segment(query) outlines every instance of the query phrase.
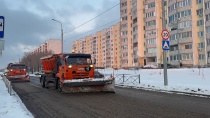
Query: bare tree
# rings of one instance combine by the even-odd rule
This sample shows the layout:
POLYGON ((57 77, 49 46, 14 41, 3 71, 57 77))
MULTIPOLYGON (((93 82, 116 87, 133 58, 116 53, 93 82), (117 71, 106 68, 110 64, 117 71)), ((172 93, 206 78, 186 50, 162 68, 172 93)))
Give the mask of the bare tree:
POLYGON ((53 53, 52 51, 48 51, 48 52, 31 53, 25 53, 22 59, 21 58, 21 63, 25 64, 25 66, 26 64, 30 72, 37 71, 39 72, 41 70, 42 66, 40 58, 48 55, 53 54, 53 53))

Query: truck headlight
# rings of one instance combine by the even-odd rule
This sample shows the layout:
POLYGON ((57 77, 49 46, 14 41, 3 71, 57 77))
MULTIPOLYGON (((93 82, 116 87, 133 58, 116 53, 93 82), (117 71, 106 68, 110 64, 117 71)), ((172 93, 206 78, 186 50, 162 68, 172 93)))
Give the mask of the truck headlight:
POLYGON ((9 71, 14 71, 12 69, 9 71))
POLYGON ((72 65, 67 66, 70 68, 72 68, 72 65))
POLYGON ((90 65, 90 67, 93 67, 93 65, 90 65))

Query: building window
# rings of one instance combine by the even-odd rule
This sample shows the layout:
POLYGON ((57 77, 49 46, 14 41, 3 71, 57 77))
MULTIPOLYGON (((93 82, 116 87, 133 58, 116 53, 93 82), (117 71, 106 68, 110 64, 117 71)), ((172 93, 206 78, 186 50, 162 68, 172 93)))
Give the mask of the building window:
POLYGON ((123 9, 125 10, 121 10, 121 14, 123 14, 127 13, 127 9, 123 9))
POLYGON ((156 30, 155 29, 153 30, 146 31, 146 36, 155 35, 156 34, 156 30))
POLYGON ((156 43, 156 39, 148 39, 147 42, 147 44, 155 44, 156 43))
POLYGON ((209 9, 210 7, 210 1, 208 2, 206 2, 205 5, 205 9, 209 9))
POLYGON ((206 53, 208 54, 208 58, 210 58, 210 51, 206 53))
POLYGON ((123 17, 122 16, 121 21, 126 21, 127 20, 127 16, 123 17))
POLYGON ((203 8, 196 10, 197 14, 198 15, 202 15, 203 13, 203 8))
POLYGON ((127 1, 122 3, 121 2, 121 7, 127 6, 127 1))
POLYGON ((182 54, 182 59, 185 60, 192 60, 193 58, 193 54, 182 54))
POLYGON ((156 53, 156 48, 147 48, 146 51, 147 49, 147 53, 156 53))
POLYGON ((182 22, 178 24, 178 28, 180 29, 188 27, 191 27, 192 25, 192 21, 185 21, 183 22, 182 22))
POLYGON ((205 58, 205 54, 199 54, 199 60, 204 60, 205 58))
POLYGON ((148 8, 154 8, 155 6, 155 2, 148 4, 148 8))
POLYGON ((156 25, 156 20, 154 20, 146 22, 146 26, 151 26, 156 25))
POLYGON ((146 18, 152 17, 155 16, 155 12, 150 12, 145 14, 146 18))
POLYGON ((197 20, 197 26, 199 26, 203 25, 203 20, 199 20, 198 22, 197 20))
POLYGON ((133 39, 137 39, 138 38, 138 34, 134 34, 136 35, 133 35, 133 39))
POLYGON ((206 21, 210 21, 210 14, 207 14, 206 17, 206 21))
POLYGON ((210 45, 210 39, 207 39, 207 45, 210 45))
POLYGON ((137 31, 138 30, 138 26, 134 26, 136 27, 133 27, 133 32, 137 31))
POLYGON ((203 37, 204 36, 204 32, 203 31, 199 31, 198 33, 198 37, 203 37))
MULTIPOLYGON (((182 38, 185 38, 192 37, 192 32, 190 31, 188 32, 184 32, 180 34, 182 38)), ((178 34, 178 36, 179 36, 179 35, 178 34)))
POLYGON ((198 4, 202 3, 203 0, 196 0, 197 5, 198 4))
POLYGON ((206 27, 206 32, 209 33, 210 33, 210 26, 206 27))
POLYGON ((204 42, 200 43, 198 43, 198 48, 204 48, 204 42))
POLYGON ((192 44, 188 44, 190 45, 185 45, 185 49, 192 49, 192 44))

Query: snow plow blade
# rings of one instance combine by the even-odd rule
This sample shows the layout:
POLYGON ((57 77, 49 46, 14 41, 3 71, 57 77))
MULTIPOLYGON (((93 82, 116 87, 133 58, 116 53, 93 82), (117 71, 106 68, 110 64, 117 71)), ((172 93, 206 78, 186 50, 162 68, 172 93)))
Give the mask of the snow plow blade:
POLYGON ((29 75, 21 75, 17 76, 7 76, 7 79, 13 83, 22 82, 30 82, 30 80, 29 75))
POLYGON ((114 88, 115 83, 114 78, 105 79, 103 78, 96 78, 94 79, 85 79, 71 80, 67 80, 63 82, 62 91, 60 92, 65 93, 71 93, 88 92, 106 92, 115 93, 114 88))

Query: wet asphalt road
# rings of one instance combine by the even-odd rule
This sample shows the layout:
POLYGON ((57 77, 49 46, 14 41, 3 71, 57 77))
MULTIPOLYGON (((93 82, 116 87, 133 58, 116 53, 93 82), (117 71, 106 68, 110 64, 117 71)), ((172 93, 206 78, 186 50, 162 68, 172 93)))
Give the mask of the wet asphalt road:
POLYGON ((87 93, 65 94, 61 94, 56 90, 52 88, 48 89, 42 88, 39 82, 39 78, 31 77, 31 82, 19 83, 13 83, 13 88, 19 96, 29 110, 34 116, 36 118, 210 118, 210 98, 203 98, 195 97, 173 94, 169 94, 149 91, 133 89, 124 88, 116 87, 116 93, 87 93))

